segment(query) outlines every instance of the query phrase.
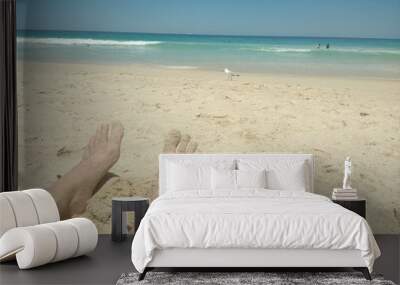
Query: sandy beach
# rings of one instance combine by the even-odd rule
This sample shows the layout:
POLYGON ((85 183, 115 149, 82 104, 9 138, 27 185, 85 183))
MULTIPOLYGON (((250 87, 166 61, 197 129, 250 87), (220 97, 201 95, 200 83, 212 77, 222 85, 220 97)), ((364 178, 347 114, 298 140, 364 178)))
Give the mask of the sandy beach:
POLYGON ((31 63, 26 62, 18 64, 18 94, 20 166, 20 187, 47 187, 79 161, 86 143, 98 124, 115 120, 121 121, 125 128, 121 158, 111 171, 122 177, 112 179, 90 200, 85 216, 92 218, 101 233, 110 232, 111 196, 144 195, 153 199, 157 196, 157 177, 158 155, 161 151, 166 134, 173 129, 189 134, 199 144, 198 153, 313 153, 316 160, 315 192, 329 197, 333 188, 341 186, 343 162, 347 155, 353 158, 353 184, 361 196, 367 198, 367 219, 375 233, 400 233, 400 97, 400 80, 322 76, 298 76, 249 73, 244 73, 230 81, 223 72, 194 69, 184 69, 134 64, 130 65, 57 63, 31 63))

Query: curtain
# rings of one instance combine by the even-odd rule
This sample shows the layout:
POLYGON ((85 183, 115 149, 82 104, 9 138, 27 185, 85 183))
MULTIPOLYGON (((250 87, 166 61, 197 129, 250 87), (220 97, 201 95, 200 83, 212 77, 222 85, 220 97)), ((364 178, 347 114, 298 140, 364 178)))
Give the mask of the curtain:
POLYGON ((17 190, 18 186, 17 149, 17 141, 18 137, 17 130, 17 109, 16 86, 16 7, 15 0, 0 0, 0 97, 0 129, 1 133, 0 158, 0 191, 12 191, 17 190))

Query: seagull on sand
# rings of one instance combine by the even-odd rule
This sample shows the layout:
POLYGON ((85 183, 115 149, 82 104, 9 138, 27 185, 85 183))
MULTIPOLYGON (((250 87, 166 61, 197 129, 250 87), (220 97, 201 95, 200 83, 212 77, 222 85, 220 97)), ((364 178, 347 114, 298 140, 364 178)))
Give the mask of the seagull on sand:
POLYGON ((227 68, 224 69, 225 74, 227 74, 227 78, 230 80, 232 80, 232 77, 235 76, 241 76, 238 74, 236 74, 232 72, 232 71, 227 68))

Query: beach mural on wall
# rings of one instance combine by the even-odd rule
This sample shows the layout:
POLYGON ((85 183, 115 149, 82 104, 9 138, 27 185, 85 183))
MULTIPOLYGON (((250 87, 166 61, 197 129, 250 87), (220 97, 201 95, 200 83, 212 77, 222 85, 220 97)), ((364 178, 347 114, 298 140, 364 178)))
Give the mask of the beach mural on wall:
MULTIPOLYGON (((63 217, 85 216, 93 220, 102 234, 110 232, 111 196, 143 195, 152 199, 157 197, 157 167, 159 153, 258 153, 313 153, 316 159, 316 193, 329 197, 333 188, 341 185, 343 160, 350 155, 353 161, 352 184, 367 201, 367 219, 375 233, 400 233, 400 40, 394 36, 366 37, 362 35, 308 35, 308 30, 291 36, 257 32, 225 35, 218 29, 211 35, 202 35, 198 30, 199 23, 190 31, 168 33, 164 30, 139 30, 133 18, 129 31, 114 28, 112 22, 106 31, 89 32, 88 26, 58 27, 38 12, 67 6, 66 13, 83 8, 75 1, 40 1, 40 9, 32 5, 31 1, 21 1, 18 5, 19 29, 17 38, 20 177, 20 188, 42 187, 49 190, 55 197, 63 217)), ((143 0, 121 5, 136 5, 143 8, 143 0)), ((203 1, 200 5, 219 6, 211 1, 203 1)), ((74 20, 78 23, 84 15, 82 11, 74 20)), ((181 1, 170 1, 173 5, 186 5, 181 1)), ((172 8, 161 13, 175 15, 172 8)), ((164 8, 168 2, 155 1, 164 8)), ((260 1, 261 8, 271 1, 260 1)), ((287 5, 299 5, 286 1, 281 1, 287 5)), ((95 0, 103 6, 107 1, 95 0)), ((382 1, 383 5, 393 1, 382 1)))

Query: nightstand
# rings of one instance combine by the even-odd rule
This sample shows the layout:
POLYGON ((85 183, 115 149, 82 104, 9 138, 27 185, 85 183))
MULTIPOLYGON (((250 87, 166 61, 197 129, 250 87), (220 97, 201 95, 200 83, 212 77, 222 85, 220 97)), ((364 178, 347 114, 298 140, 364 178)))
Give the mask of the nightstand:
POLYGON ((366 218, 366 199, 345 200, 335 200, 334 198, 333 202, 340 205, 345 208, 356 213, 361 216, 361 217, 366 218))
POLYGON ((112 197, 112 241, 122 241, 126 239, 128 230, 127 221, 127 212, 135 212, 135 223, 134 227, 135 233, 149 206, 149 199, 142 197, 112 197))

